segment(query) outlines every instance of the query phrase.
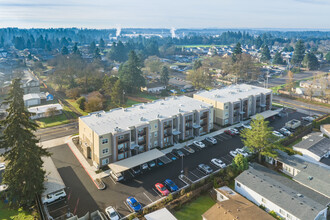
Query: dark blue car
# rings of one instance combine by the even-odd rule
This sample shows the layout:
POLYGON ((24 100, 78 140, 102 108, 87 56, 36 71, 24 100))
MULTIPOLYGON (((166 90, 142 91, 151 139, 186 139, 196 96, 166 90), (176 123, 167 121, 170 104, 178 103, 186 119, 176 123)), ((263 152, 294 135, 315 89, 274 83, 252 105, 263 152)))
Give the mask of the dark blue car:
POLYGON ((165 184, 170 190, 171 191, 173 192, 178 190, 178 186, 171 180, 170 179, 166 179, 164 183, 165 183, 165 184))
POLYGON ((138 212, 142 210, 142 207, 140 203, 133 197, 128 197, 126 201, 129 206, 136 212, 138 212))

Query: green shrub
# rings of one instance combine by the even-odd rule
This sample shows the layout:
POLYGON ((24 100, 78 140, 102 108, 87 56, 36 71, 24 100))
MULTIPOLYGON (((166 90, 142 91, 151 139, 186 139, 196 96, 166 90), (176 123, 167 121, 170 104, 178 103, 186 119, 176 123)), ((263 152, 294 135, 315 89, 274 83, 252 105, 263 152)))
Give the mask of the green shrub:
POLYGON ((185 193, 185 189, 183 189, 180 191, 180 194, 182 197, 185 193))
POLYGON ((84 98, 83 96, 79 98, 76 102, 78 105, 79 103, 79 107, 81 110, 85 110, 85 103, 86 101, 85 96, 84 98))

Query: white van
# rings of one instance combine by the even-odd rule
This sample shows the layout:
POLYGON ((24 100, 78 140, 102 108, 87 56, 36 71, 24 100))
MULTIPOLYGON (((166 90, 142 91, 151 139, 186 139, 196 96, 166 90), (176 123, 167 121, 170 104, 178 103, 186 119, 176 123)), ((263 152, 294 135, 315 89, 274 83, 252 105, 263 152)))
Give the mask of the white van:
POLYGON ((60 199, 62 199, 66 197, 66 194, 64 190, 63 190, 53 193, 43 196, 42 197, 41 199, 43 204, 49 204, 56 201, 60 199))

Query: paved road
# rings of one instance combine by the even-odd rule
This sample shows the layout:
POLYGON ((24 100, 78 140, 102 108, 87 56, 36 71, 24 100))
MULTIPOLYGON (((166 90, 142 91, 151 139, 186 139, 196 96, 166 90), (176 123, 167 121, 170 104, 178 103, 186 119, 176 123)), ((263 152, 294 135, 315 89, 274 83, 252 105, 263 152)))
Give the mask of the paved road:
POLYGON ((317 114, 318 115, 330 114, 330 108, 323 106, 312 104, 307 103, 296 100, 291 99, 280 96, 274 95, 273 97, 273 101, 277 103, 279 103, 288 106, 298 109, 303 110, 302 112, 309 115, 317 114))
POLYGON ((77 134, 79 131, 78 126, 78 122, 73 122, 75 123, 71 123, 63 125, 48 128, 38 129, 35 133, 35 135, 38 137, 36 138, 40 138, 40 141, 45 141, 62 137, 77 134))
MULTIPOLYGON (((186 184, 177 178, 181 172, 182 166, 182 161, 179 157, 171 163, 151 170, 146 173, 135 178, 131 178, 121 183, 116 183, 109 176, 103 179, 108 188, 102 191, 97 190, 91 179, 80 164, 70 149, 66 144, 49 149, 55 164, 67 187, 69 187, 68 193, 69 197, 69 206, 72 212, 76 210, 75 214, 82 216, 88 211, 93 211, 97 209, 103 211, 108 206, 114 206, 121 216, 125 216, 131 212, 124 202, 128 196, 134 196, 140 201, 143 206, 157 200, 161 197, 154 187, 154 183, 161 182, 168 178, 172 179, 180 188, 186 184)), ((209 145, 204 149, 193 148, 198 151, 183 158, 183 167, 184 173, 192 182, 205 175, 197 169, 198 164, 203 163, 207 164, 214 169, 216 168, 209 162, 213 158, 219 158, 229 165, 233 158, 229 155, 229 151, 243 146, 239 136, 231 137, 225 134, 214 136, 218 141, 218 145, 209 145)), ((279 129, 289 120, 294 118, 299 119, 305 115, 297 112, 290 112, 287 117, 277 119, 269 124, 275 129, 279 129)), ((128 171, 124 176, 129 177, 132 176, 128 171)), ((175 155, 169 155, 170 158, 175 155)))

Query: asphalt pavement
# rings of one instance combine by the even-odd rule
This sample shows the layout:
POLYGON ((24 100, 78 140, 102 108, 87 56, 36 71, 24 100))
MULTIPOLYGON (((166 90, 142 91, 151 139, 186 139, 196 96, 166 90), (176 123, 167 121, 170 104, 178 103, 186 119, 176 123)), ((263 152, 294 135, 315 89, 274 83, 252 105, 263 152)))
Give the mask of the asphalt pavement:
MULTIPOLYGON (((126 198, 133 195, 143 206, 145 206, 161 198, 160 193, 155 189, 154 185, 159 182, 163 182, 168 178, 173 180, 180 188, 187 185, 178 178, 182 169, 185 176, 192 182, 193 182, 206 175, 196 167, 202 163, 209 165, 214 170, 217 168, 209 162, 213 158, 219 158, 227 164, 231 163, 233 157, 229 155, 229 151, 243 146, 239 136, 231 136, 224 134, 215 136, 218 142, 215 146, 203 141, 208 145, 204 150, 192 145, 195 153, 188 155, 188 151, 183 151, 186 155, 183 160, 174 154, 171 154, 171 158, 175 159, 173 162, 159 167, 154 168, 136 177, 129 171, 125 173, 127 180, 120 182, 115 182, 110 176, 102 179, 108 187, 104 190, 98 190, 87 173, 67 145, 63 145, 49 149, 55 164, 64 182, 68 188, 68 204, 72 213, 78 214, 78 216, 82 216, 88 211, 93 211, 98 209, 102 211, 110 205, 114 207, 122 217, 131 213, 130 209, 125 202, 126 198)), ((281 128, 289 120, 294 118, 299 119, 305 115, 298 112, 290 111, 287 117, 282 118, 278 118, 269 124, 275 129, 281 128)))
POLYGON ((74 122, 72 123, 66 124, 52 127, 48 128, 38 129, 35 133, 36 137, 41 139, 39 140, 41 141, 45 141, 54 139, 62 137, 76 134, 79 132, 78 123, 79 122, 74 122))

